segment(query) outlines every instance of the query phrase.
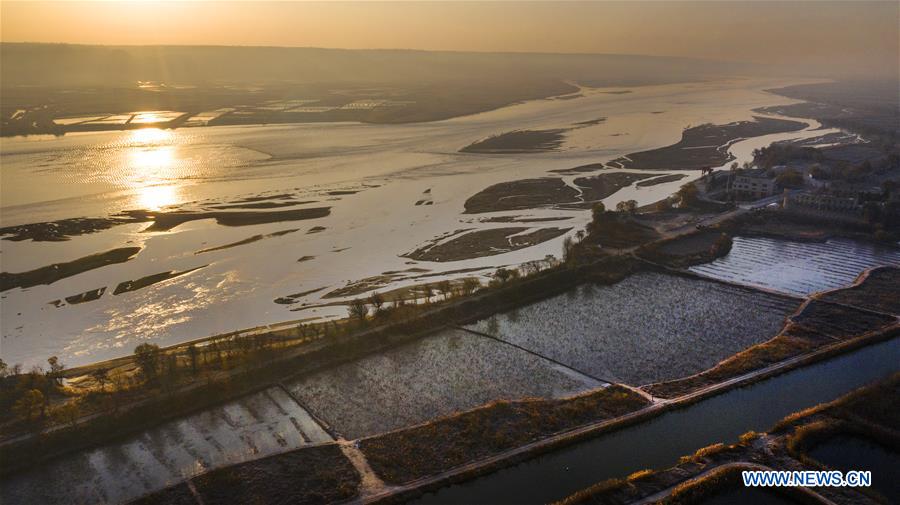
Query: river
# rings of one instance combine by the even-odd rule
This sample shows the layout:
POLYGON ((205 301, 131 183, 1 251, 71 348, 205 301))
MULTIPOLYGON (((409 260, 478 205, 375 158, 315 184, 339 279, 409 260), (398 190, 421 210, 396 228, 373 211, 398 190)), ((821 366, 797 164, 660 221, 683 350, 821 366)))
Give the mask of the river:
MULTIPOLYGON (((0 241, 0 259, 3 272, 22 272, 120 247, 142 247, 133 260, 95 269, 45 285, 2 292, 0 357, 7 363, 42 364, 54 354, 70 367, 128 354, 143 341, 168 345, 230 331, 291 320, 332 318, 346 316, 346 307, 327 303, 348 298, 323 298, 327 293, 358 280, 411 269, 428 272, 430 282, 472 275, 485 279, 496 268, 560 254, 562 241, 588 223, 589 211, 540 209, 474 215, 462 213, 464 200, 493 183, 559 174, 550 171, 612 160, 625 154, 676 143, 687 126, 752 119, 755 108, 795 102, 763 91, 786 84, 777 80, 736 79, 628 88, 582 90, 582 96, 572 100, 535 100, 478 114, 431 123, 387 125, 345 123, 211 127, 74 134, 58 138, 43 136, 0 139, 0 223, 4 226, 77 217, 105 217, 129 209, 198 211, 237 203, 290 204, 306 207, 330 207, 330 215, 318 219, 225 227, 210 219, 192 221, 167 231, 147 232, 147 223, 121 225, 58 242, 0 241), (401 255, 454 230, 508 227, 508 223, 483 221, 488 216, 556 217, 561 221, 520 225, 534 230, 550 226, 571 229, 564 235, 514 252, 450 262, 413 261, 401 255), (570 128, 582 121, 590 125, 569 130, 558 152, 492 155, 460 153, 460 149, 479 139, 512 130, 570 128), (133 292, 112 295, 120 283, 165 272, 192 272, 133 292), (97 301, 65 303, 65 298, 104 287, 108 289, 97 301), (287 303, 274 302, 300 292, 287 303)), ((628 198, 646 204, 667 196, 700 173, 688 170, 689 179, 647 187, 627 186, 604 200, 608 207, 628 198)), ((766 136, 764 142, 820 136, 831 131, 810 120, 807 130, 766 136)), ((422 282, 405 273, 378 282, 369 289, 382 291, 422 282)), ((742 163, 761 138, 732 143, 730 149, 742 163)))

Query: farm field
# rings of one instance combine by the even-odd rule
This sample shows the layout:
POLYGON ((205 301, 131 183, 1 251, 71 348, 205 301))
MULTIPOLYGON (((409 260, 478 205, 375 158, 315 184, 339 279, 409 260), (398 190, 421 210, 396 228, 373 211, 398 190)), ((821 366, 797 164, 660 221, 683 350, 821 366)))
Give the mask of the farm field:
POLYGON ((800 296, 849 285, 864 270, 873 266, 886 265, 900 266, 900 249, 864 243, 846 239, 830 239, 823 243, 809 242, 798 242, 762 237, 735 237, 729 254, 710 263, 694 266, 690 270, 701 275, 743 284, 757 286, 800 296))
POLYGON ((295 402, 281 389, 271 388, 183 419, 168 422, 125 441, 64 457, 52 463, 6 479, 0 483, 0 503, 30 503, 47 505, 78 503, 123 503, 179 482, 184 479, 216 468, 236 464, 309 445, 331 441, 330 436, 295 402))
POLYGON ((532 397, 553 398, 567 396, 602 384, 509 345, 460 330, 448 330, 403 346, 320 372, 287 385, 309 408, 342 435, 348 438, 358 438, 424 422, 437 417, 472 408, 494 400, 532 397))
POLYGON ((696 373, 712 366, 722 359, 773 336, 780 330, 786 317, 799 305, 799 301, 712 282, 656 273, 638 273, 614 285, 599 287, 588 286, 512 311, 480 321, 469 327, 474 330, 492 335, 566 364, 573 368, 603 380, 639 385, 672 379, 696 373))

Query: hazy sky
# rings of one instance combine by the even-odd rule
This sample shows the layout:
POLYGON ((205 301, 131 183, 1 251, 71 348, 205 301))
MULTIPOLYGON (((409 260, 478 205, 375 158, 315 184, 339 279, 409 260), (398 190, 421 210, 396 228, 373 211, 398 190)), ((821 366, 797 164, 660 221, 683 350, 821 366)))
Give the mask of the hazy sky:
POLYGON ((898 2, 753 1, 657 2, 394 2, 265 2, 181 1, 141 2, 117 0, 94 2, 70 1, 59 2, 2 0, 2 29, 0 35, 3 41, 59 42, 95 44, 191 44, 304 46, 350 48, 404 48, 442 50, 571 52, 618 53, 683 56, 776 63, 830 63, 868 68, 882 64, 896 65, 898 50, 898 2))

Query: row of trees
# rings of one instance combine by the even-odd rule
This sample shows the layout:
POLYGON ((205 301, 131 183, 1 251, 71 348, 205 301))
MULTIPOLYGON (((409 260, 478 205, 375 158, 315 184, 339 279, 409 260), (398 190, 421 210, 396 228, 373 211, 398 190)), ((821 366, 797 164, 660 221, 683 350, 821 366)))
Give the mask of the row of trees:
POLYGON ((188 374, 194 379, 203 372, 212 380, 212 374, 248 359, 257 359, 262 355, 273 358, 284 341, 304 341, 325 336, 329 331, 328 324, 310 325, 300 324, 296 330, 296 336, 277 337, 269 333, 243 336, 233 336, 207 342, 202 345, 194 344, 167 350, 151 343, 139 344, 134 351, 134 361, 137 371, 124 366, 94 368, 87 373, 97 386, 92 388, 70 389, 63 388, 62 377, 65 366, 56 356, 48 359, 48 369, 37 366, 24 373, 21 365, 9 366, 0 359, 0 419, 7 422, 17 419, 26 423, 29 428, 38 429, 48 421, 74 424, 85 411, 117 411, 124 402, 149 390, 159 389, 165 392, 173 392, 188 374))
MULTIPOLYGON (((414 310, 419 306, 418 301, 419 297, 412 295, 408 297, 401 293, 396 294, 390 301, 383 294, 375 292, 366 298, 358 298, 350 301, 347 309, 350 320, 358 324, 366 324, 370 316, 379 320, 389 320, 401 314, 409 316, 409 310, 414 310)), ((441 300, 446 301, 454 297, 470 295, 476 291, 481 285, 476 278, 468 277, 457 283, 446 280, 435 283, 427 283, 417 288, 424 301, 424 307, 436 302, 434 298, 439 296, 441 300)))
POLYGON ((40 366, 34 366, 29 372, 23 372, 20 364, 9 366, 0 358, 0 419, 9 420, 11 416, 29 422, 45 418, 48 413, 52 399, 63 395, 62 386, 62 373, 65 369, 65 365, 55 356, 48 358, 48 370, 40 366))

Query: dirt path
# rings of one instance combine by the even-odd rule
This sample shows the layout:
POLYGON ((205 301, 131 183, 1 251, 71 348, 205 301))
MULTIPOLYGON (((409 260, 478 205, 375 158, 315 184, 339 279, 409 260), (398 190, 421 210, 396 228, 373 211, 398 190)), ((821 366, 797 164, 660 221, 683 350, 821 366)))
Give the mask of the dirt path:
POLYGON ((359 497, 358 501, 365 501, 366 497, 381 494, 386 491, 390 491, 389 487, 380 479, 369 464, 365 456, 358 447, 356 441, 349 441, 345 439, 339 439, 337 442, 342 452, 352 464, 362 479, 359 486, 359 497))

